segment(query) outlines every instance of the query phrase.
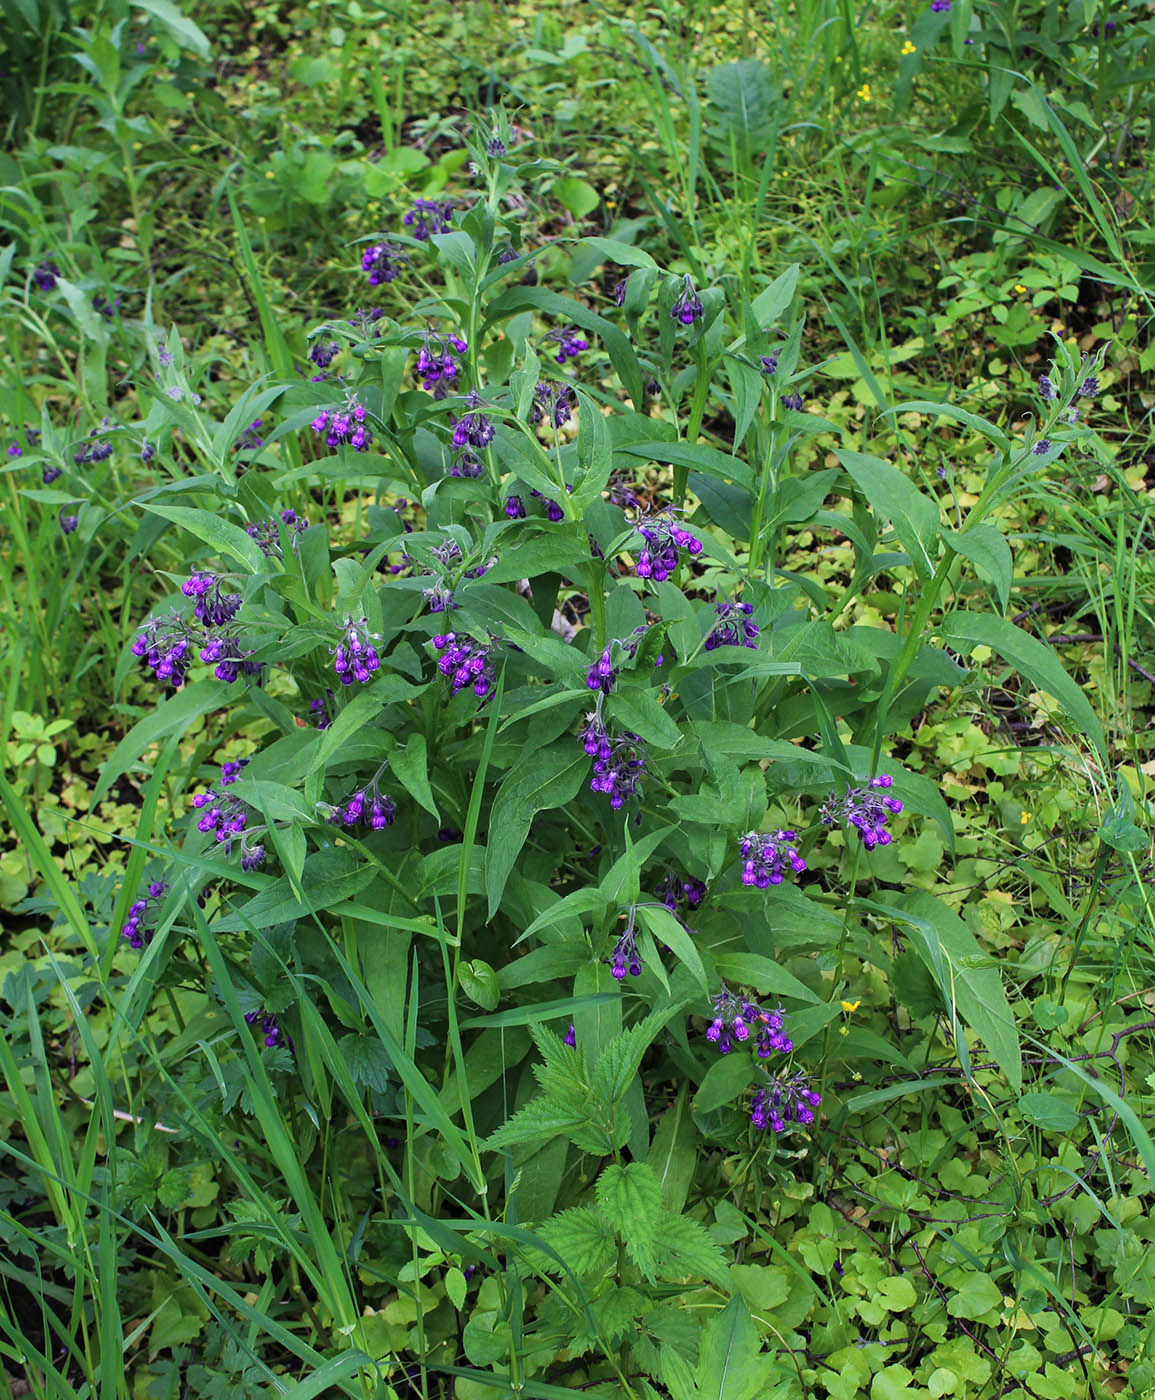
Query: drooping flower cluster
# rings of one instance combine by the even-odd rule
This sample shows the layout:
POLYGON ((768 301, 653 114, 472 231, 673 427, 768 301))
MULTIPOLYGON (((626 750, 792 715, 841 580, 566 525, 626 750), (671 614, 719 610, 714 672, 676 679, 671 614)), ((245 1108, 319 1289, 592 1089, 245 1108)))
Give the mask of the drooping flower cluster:
POLYGON ((683 288, 671 309, 671 318, 686 326, 690 326, 704 315, 704 307, 693 286, 691 277, 687 273, 683 280, 683 288))
POLYGON ((468 342, 458 335, 443 336, 431 331, 426 333, 424 342, 417 358, 416 371, 424 389, 432 394, 435 400, 442 400, 448 396, 460 371, 460 365, 455 357, 468 351, 468 342))
POLYGON ((316 698, 310 701, 309 709, 315 725, 318 730, 324 730, 332 724, 332 716, 329 705, 336 699, 330 690, 325 698, 316 698))
POLYGON ((569 386, 564 384, 545 381, 541 381, 535 386, 533 403, 530 410, 529 421, 533 426, 547 418, 556 428, 560 428, 570 421, 572 404, 569 386))
POLYGON ((450 681, 452 699, 468 686, 483 703, 493 694, 495 680, 492 669, 492 648, 469 637, 450 632, 432 637, 432 645, 442 653, 437 663, 439 672, 450 681))
POLYGON ((61 513, 58 518, 59 526, 63 534, 68 535, 73 533, 77 530, 79 523, 79 517, 77 514, 61 513))
POLYGON ((454 423, 452 442, 455 449, 472 449, 476 451, 486 448, 494 441, 495 431, 492 421, 484 414, 478 411, 482 403, 481 395, 472 389, 467 399, 467 405, 470 410, 454 423))
POLYGON ((343 408, 324 408, 311 423, 312 430, 319 435, 324 435, 326 444, 331 447, 350 445, 356 453, 366 451, 372 440, 371 430, 366 424, 366 409, 354 395, 349 395, 343 408))
POLYGON ((418 198, 411 209, 404 215, 403 223, 411 232, 413 237, 419 241, 427 241, 435 234, 450 232, 453 203, 450 199, 441 201, 418 198))
POLYGON ((150 925, 150 919, 155 913, 154 907, 168 889, 168 885, 160 881, 148 884, 144 898, 136 901, 130 906, 128 917, 121 930, 121 934, 132 948, 139 951, 151 943, 155 930, 150 925))
POLYGON ((705 882, 696 879, 680 877, 669 871, 656 887, 655 894, 665 907, 676 917, 681 917, 680 910, 684 907, 689 911, 697 910, 705 896, 707 889, 705 882))
POLYGON ((192 658, 193 638, 184 619, 173 609, 167 618, 153 619, 141 626, 131 648, 133 656, 144 658, 158 680, 167 681, 176 689, 182 685, 192 658))
POLYGON ((374 831, 380 831, 393 824, 396 817, 396 807, 392 797, 380 790, 379 782, 384 771, 384 766, 378 770, 370 783, 356 790, 339 804, 327 809, 328 820, 331 824, 344 826, 349 829, 361 827, 374 831))
POLYGON ((797 836, 793 830, 780 829, 773 833, 748 833, 741 838, 740 851, 745 862, 741 874, 741 883, 764 890, 781 883, 788 865, 796 875, 806 871, 806 863, 796 850, 797 836))
POLYGON ((262 1010, 245 1013, 244 1020, 249 1026, 258 1026, 263 1037, 266 1048, 275 1048, 286 1043, 289 1048, 293 1048, 292 1040, 280 1025, 277 1016, 262 1010))
POLYGON ((646 766, 646 744, 639 736, 629 731, 613 736, 606 728, 601 715, 601 699, 599 695, 598 710, 586 715, 586 722, 579 736, 586 753, 595 759, 589 786, 591 791, 609 795, 611 809, 619 810, 625 801, 636 794, 646 766))
POLYGON ((832 793, 821 810, 821 819, 826 826, 842 825, 857 830, 863 845, 868 850, 891 843, 891 834, 887 827, 888 818, 903 811, 903 804, 899 799, 885 795, 893 781, 889 774, 880 774, 868 782, 865 787, 851 787, 842 797, 832 793))
MULTIPOLYGON (((255 540, 265 555, 280 558, 282 554, 279 531, 276 520, 271 517, 251 523, 246 526, 246 533, 255 540)), ((308 528, 309 521, 291 508, 287 508, 281 512, 280 519, 288 529, 291 543, 294 551, 297 543, 296 536, 308 528)))
POLYGON ((74 450, 73 459, 77 465, 87 465, 103 461, 112 456, 113 446, 110 440, 98 439, 98 435, 108 422, 107 417, 98 428, 93 428, 87 435, 84 441, 74 450))
POLYGON ((309 348, 308 357, 312 364, 322 371, 327 370, 334 359, 340 352, 340 345, 335 341, 317 341, 309 348))
MULTIPOLYGON (((204 833, 212 832, 227 854, 231 852, 232 842, 239 838, 241 845, 241 870, 246 871, 256 870, 264 862, 266 855, 263 845, 251 841, 251 833, 246 830, 251 808, 240 798, 211 789, 192 798, 193 805, 201 814, 197 822, 197 829, 204 833)), ((236 781, 241 769, 248 761, 222 764, 220 787, 225 787, 236 781)))
POLYGON ((342 685, 348 686, 354 682, 367 683, 380 666, 380 657, 373 643, 380 636, 369 631, 368 621, 365 617, 355 620, 346 615, 341 638, 336 647, 331 649, 334 654, 334 670, 342 685))
POLYGON ((113 301, 106 298, 102 295, 98 294, 93 297, 92 303, 93 309, 107 320, 112 320, 122 305, 122 299, 118 297, 113 301))
POLYGON ((774 1053, 788 1054, 794 1049, 793 1042, 784 1034, 784 1014, 781 1007, 771 1010, 764 1008, 752 999, 733 993, 723 981, 713 1004, 713 1018, 706 1032, 707 1039, 716 1044, 721 1054, 729 1054, 737 1043, 745 1043, 754 1033, 756 1054, 764 1060, 774 1053))
POLYGON ((556 362, 560 365, 565 365, 567 361, 572 358, 576 359, 581 352, 589 348, 588 340, 582 338, 576 327, 573 326, 554 330, 548 333, 545 338, 557 346, 556 362))
POLYGON ((234 633, 212 635, 200 652, 200 660, 206 664, 214 664, 214 673, 219 679, 232 684, 242 674, 253 676, 261 673, 262 663, 249 661, 252 651, 242 651, 238 637, 234 633))
POLYGON ((751 1120, 754 1127, 764 1130, 768 1127, 776 1133, 784 1133, 791 1124, 808 1125, 814 1121, 814 1110, 821 1102, 820 1095, 809 1088, 807 1076, 803 1071, 795 1070, 767 1077, 767 1083, 756 1093, 752 1103, 751 1120))
POLYGON ((184 595, 195 600, 194 615, 205 628, 214 629, 227 626, 236 615, 242 604, 241 593, 222 593, 222 577, 208 572, 194 572, 184 583, 181 590, 184 595))
POLYGON ((43 292, 51 291, 56 287, 60 274, 60 267, 53 261, 44 259, 33 271, 32 276, 37 289, 43 292))
MULTIPOLYGON (((648 624, 641 624, 628 637, 611 639, 598 659, 587 669, 586 684, 588 689, 606 694, 611 693, 616 683, 619 668, 625 661, 633 659, 642 640, 649 630, 648 624)), ((663 656, 657 656, 655 667, 662 665, 663 656)))
POLYGON ((719 619, 705 641, 705 651, 712 651, 722 646, 742 646, 753 649, 758 647, 759 626, 752 620, 753 608, 752 604, 737 602, 720 602, 714 607, 719 619))
POLYGON ((361 259, 362 270, 368 274, 369 285, 374 287, 394 281, 397 277, 406 258, 401 247, 386 240, 366 248, 361 259))
POLYGON ((665 581, 679 566, 682 552, 691 557, 697 556, 702 550, 702 542, 681 526, 670 508, 642 517, 634 527, 645 542, 637 560, 636 571, 639 578, 650 578, 659 583, 665 581))
POLYGON ((264 441, 259 434, 263 424, 263 419, 256 419, 239 435, 233 446, 234 451, 240 453, 257 451, 264 446, 264 441))
POLYGON ((628 912, 626 928, 616 941, 611 956, 611 974, 616 981, 623 980, 627 972, 634 977, 640 976, 642 969, 642 962, 636 946, 636 906, 631 906, 628 912))

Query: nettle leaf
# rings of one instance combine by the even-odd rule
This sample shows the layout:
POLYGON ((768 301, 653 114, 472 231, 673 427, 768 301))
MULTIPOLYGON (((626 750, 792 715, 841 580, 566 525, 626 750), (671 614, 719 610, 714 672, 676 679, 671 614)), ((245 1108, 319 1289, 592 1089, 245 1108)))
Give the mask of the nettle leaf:
POLYGON ((934 571, 940 527, 939 506, 892 464, 871 455, 838 448, 835 454, 873 509, 890 521, 916 572, 924 579, 929 579, 934 571))
MULTIPOLYGON (((526 1142, 542 1144, 560 1133, 576 1141, 587 1136, 591 1125, 584 1108, 564 1105, 543 1096, 535 1099, 518 1111, 488 1138, 486 1146, 491 1149, 503 1148, 526 1142)), ((613 1150, 609 1144, 599 1139, 598 1144, 590 1150, 613 1150)))
POLYGON ((608 1270, 615 1257, 615 1232, 599 1208, 592 1206, 581 1206, 560 1212, 537 1229, 540 1237, 558 1253, 576 1274, 599 1275, 608 1270))
POLYGON ((729 1270, 724 1253, 700 1221, 672 1211, 664 1211, 658 1223, 658 1276, 671 1281, 677 1281, 687 1277, 704 1278, 726 1289, 730 1283, 729 1270))
POLYGON ((624 1241, 631 1260, 652 1282, 656 1276, 658 1255, 657 1228, 664 1215, 659 1184, 654 1170, 644 1163, 635 1162, 624 1166, 613 1164, 604 1169, 597 1183, 596 1194, 600 1214, 624 1241))
POLYGON ((673 1011, 667 1010, 662 1014, 653 1013, 632 1027, 611 1039, 598 1057, 592 1076, 593 1094, 609 1103, 615 1103, 622 1099, 637 1075, 642 1058, 651 1042, 673 1011))
POLYGON ((388 1052, 376 1037, 365 1035, 349 1034, 342 1037, 337 1046, 345 1061, 354 1082, 358 1087, 369 1088, 379 1093, 385 1092, 389 1084, 389 1073, 392 1066, 388 1052))

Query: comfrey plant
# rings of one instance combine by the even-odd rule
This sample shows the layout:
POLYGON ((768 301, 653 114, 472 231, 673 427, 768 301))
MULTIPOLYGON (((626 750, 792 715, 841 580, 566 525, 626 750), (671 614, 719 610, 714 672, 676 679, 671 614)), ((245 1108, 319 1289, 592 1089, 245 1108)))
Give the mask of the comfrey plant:
MULTIPOLYGON (((1023 1069, 998 970, 983 963, 966 921, 901 864, 909 826, 948 862, 955 833, 945 798, 903 755, 937 694, 965 681, 973 652, 1005 658, 1070 714, 1072 743, 1103 747, 1095 715, 1051 653, 1007 617, 1012 570, 996 509, 1077 441, 1106 365, 1060 352, 1040 388, 1037 424, 1020 440, 953 404, 918 400, 883 415, 875 455, 838 437, 815 463, 796 420, 806 379, 793 267, 749 297, 661 270, 641 249, 606 238, 555 246, 540 265, 562 290, 520 282, 516 142, 487 127, 470 146, 475 182, 451 201, 420 200, 399 231, 428 286, 410 324, 364 313, 326 325, 346 377, 314 384, 309 373, 261 389, 219 439, 223 459, 239 425, 275 413, 277 436, 241 481, 214 468, 148 517, 201 554, 182 591, 141 625, 131 649, 165 685, 138 691, 176 708, 140 719, 101 781, 148 762, 165 721, 252 743, 247 762, 195 797, 167 880, 125 894, 124 944, 145 950, 161 896, 174 933, 152 973, 161 989, 182 985, 214 950, 204 993, 270 1067, 279 1098, 241 1101, 191 1034, 183 1054, 204 1059, 204 1093, 222 1115, 286 1115, 313 1150, 326 1120, 339 1122, 351 1180, 367 1182, 356 1210, 330 1219, 323 1191, 308 1231, 342 1240, 350 1218, 377 1230, 383 1189, 396 1219, 433 1218, 448 1199, 469 1230, 437 1236, 439 1270, 457 1241, 490 1276, 463 1343, 474 1365, 502 1357, 512 1309, 548 1384, 617 1385, 691 1396, 642 1321, 705 1284, 732 1293, 731 1261, 689 1200, 701 1164, 718 1160, 750 1192, 812 1171, 866 1082, 885 1089, 893 1073, 888 1014, 868 1034, 839 1036, 845 987, 870 977, 910 1004, 921 1064, 971 1073, 975 1054, 1017 1094, 1023 1069), (979 432, 988 455, 985 478, 951 520, 885 432, 902 410, 979 432), (844 552, 836 574, 814 564, 813 537, 844 552), (565 382, 541 379, 541 346, 565 367, 565 382), (620 301, 597 292, 629 274, 620 301), (517 1231, 488 1228, 508 1206, 517 1231)), ((337 1257, 309 1283, 350 1343, 374 1354, 373 1307, 337 1257)), ((190 403, 160 391, 147 440, 181 431, 198 452, 217 440, 190 403)), ((378 238, 361 255, 364 272, 386 284, 400 258, 378 238)), ((543 160, 528 179, 566 178, 543 160)))

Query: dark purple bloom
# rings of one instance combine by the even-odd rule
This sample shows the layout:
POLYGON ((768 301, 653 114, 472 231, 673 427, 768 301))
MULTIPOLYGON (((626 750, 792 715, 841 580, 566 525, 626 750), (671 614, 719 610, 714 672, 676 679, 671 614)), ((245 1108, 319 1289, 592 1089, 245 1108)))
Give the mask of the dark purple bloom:
POLYGON ((242 847, 240 865, 242 871, 250 872, 258 868, 265 862, 266 854, 264 846, 259 844, 246 845, 242 838, 242 847))
POLYGON ((61 531, 66 535, 75 532, 78 527, 79 521, 78 515, 74 514, 68 514, 59 516, 59 523, 61 531))
POLYGON ((108 422, 106 418, 98 428, 93 428, 74 452, 73 459, 77 465, 85 465, 105 460, 112 455, 113 448, 111 442, 105 439, 97 440, 97 435, 108 422))
POLYGON ((951 0, 932 0, 931 11, 935 13, 946 12, 951 9, 951 0))
POLYGON ((368 630, 368 620, 364 617, 356 620, 346 616, 341 639, 334 649, 334 670, 342 685, 351 685, 354 681, 365 684, 380 667, 380 658, 373 644, 379 637, 368 630))
POLYGON ((708 652, 723 646, 742 646, 753 649, 757 648, 759 632, 758 625, 752 620, 753 608, 749 603, 721 602, 716 605, 715 610, 720 620, 706 638, 704 646, 708 652))
POLYGON ((671 309, 671 317, 685 326, 691 326, 704 315, 704 307, 694 289, 691 277, 687 273, 683 280, 683 288, 671 309))
POLYGON ((428 604, 431 613, 437 613, 457 608, 453 593, 443 582, 440 581, 431 587, 423 590, 423 594, 428 604))
POLYGON ((564 1038, 564 1043, 571 1048, 576 1048, 576 1034, 574 1024, 571 1022, 564 1038))
POLYGON ((701 541, 680 526, 672 510, 666 509, 641 518, 635 527, 645 542, 637 560, 636 571, 639 578, 650 578, 659 583, 666 580, 680 564, 680 550, 691 556, 697 556, 702 550, 701 541))
POLYGON ((1100 392, 1100 382, 1097 376, 1092 375, 1086 378, 1080 385, 1078 389, 1078 395, 1081 397, 1093 398, 1100 392))
POLYGON ((451 699, 469 686, 480 701, 486 702, 492 694, 495 683, 491 665, 491 649, 469 637, 450 632, 432 637, 432 645, 442 653, 437 662, 439 672, 451 682, 451 699))
POLYGON ((366 410, 354 395, 349 395, 343 409, 325 408, 311 424, 312 430, 319 435, 324 433, 326 444, 331 447, 347 444, 357 452, 367 451, 372 439, 371 431, 366 424, 366 410))
POLYGON ((505 499, 504 512, 509 519, 523 519, 526 515, 524 503, 521 497, 516 494, 512 494, 505 499))
POLYGON ((642 963, 636 947, 636 906, 630 906, 626 928, 616 941, 611 957, 611 974, 616 981, 623 980, 627 972, 634 977, 640 976, 642 969, 642 963))
MULTIPOLYGON (((282 557, 279 531, 277 521, 271 517, 260 521, 253 522, 246 526, 246 533, 256 541, 266 556, 282 557)), ((295 551, 297 543, 297 535, 307 529, 309 522, 305 517, 299 516, 290 507, 281 512, 281 520, 288 528, 292 547, 295 551)))
POLYGON ((381 768, 368 785, 355 791, 335 807, 329 809, 329 821, 351 829, 361 826, 373 831, 379 831, 394 823, 396 816, 396 807, 392 798, 377 786, 385 768, 381 768))
POLYGON ((113 302, 98 294, 93 297, 93 309, 107 320, 112 320, 116 313, 121 308, 122 302, 119 297, 113 302))
POLYGON ((8 457, 13 459, 21 457, 23 453, 22 449, 18 443, 14 443, 9 446, 7 453, 8 457))
POLYGON ((803 399, 800 393, 793 392, 782 395, 782 404, 784 408, 794 411, 801 411, 803 407, 803 399))
POLYGON ((221 592, 222 578, 208 572, 195 572, 182 585, 182 594, 195 600, 194 615, 207 628, 214 629, 224 627, 233 620, 242 605, 242 595, 238 593, 226 594, 221 592))
POLYGON ((239 436, 233 446, 233 450, 238 452, 255 451, 264 446, 264 440, 258 435, 264 420, 256 419, 239 436))
POLYGON ((679 908, 684 905, 690 911, 697 910, 705 896, 707 888, 703 881, 687 878, 682 878, 669 872, 658 885, 654 893, 669 911, 679 918, 679 908))
POLYGON ((1045 438, 1037 441, 1032 450, 1035 455, 1044 455, 1050 451, 1052 444, 1050 440, 1045 438))
POLYGON ((242 675, 260 674, 261 664, 248 661, 253 651, 242 651, 238 637, 233 633, 206 634, 209 638, 198 655, 203 664, 215 664, 214 673, 217 678, 231 685, 242 675))
POLYGON ((154 907, 168 889, 167 883, 157 881, 148 885, 144 898, 137 900, 130 906, 128 918, 121 929, 121 934, 132 948, 139 951, 151 943, 155 930, 150 923, 156 912, 154 907))
POLYGON ((467 405, 471 411, 462 416, 454 425, 452 440, 453 446, 458 449, 466 448, 483 449, 487 447, 493 442, 495 434, 494 426, 487 416, 477 411, 483 402, 477 390, 472 390, 467 399, 467 405))
POLYGON ((510 244, 506 244, 498 255, 497 259, 498 265, 504 265, 514 261, 519 257, 517 253, 510 244))
POLYGON ((227 761, 221 765, 221 773, 220 782, 221 786, 228 786, 236 781, 244 767, 248 766, 250 760, 247 758, 235 761, 227 761))
POLYGON ((892 836, 887 827, 888 817, 903 811, 903 804, 899 799, 883 795, 892 785, 891 775, 881 774, 863 787, 852 787, 841 797, 831 794, 821 811, 821 819, 828 827, 837 823, 857 830, 865 848, 871 850, 880 845, 889 845, 892 836))
POLYGON ((193 807, 202 813, 196 823, 199 832, 212 834, 228 855, 233 839, 244 836, 250 810, 241 799, 231 796, 224 796, 211 789, 206 792, 197 794, 192 799, 193 807))
POLYGON ((289 1049, 293 1048, 292 1040, 280 1025, 276 1015, 261 1010, 245 1013, 244 1021, 251 1026, 258 1026, 259 1032, 263 1037, 265 1047, 271 1049, 287 1043, 289 1049))
POLYGON ((151 462, 155 455, 155 446, 146 439, 142 443, 140 458, 141 462, 145 464, 151 462))
MULTIPOLYGON (((407 260, 403 251, 399 246, 387 241, 383 241, 366 249, 362 256, 361 265, 363 271, 369 274, 369 284, 375 287, 384 283, 390 283, 397 278, 401 269, 401 264, 407 260)), ((321 368, 327 368, 327 361, 324 365, 315 360, 321 368)))
POLYGON ((349 323, 359 332, 364 339, 376 339, 380 337, 381 329, 379 322, 385 317, 382 308, 371 308, 369 309, 358 309, 350 319, 349 323))
POLYGON ((557 344, 558 352, 555 357, 558 364, 563 365, 571 358, 575 358, 583 351, 589 348, 588 341, 581 337, 577 329, 573 326, 548 332, 546 339, 557 344))
MULTIPOLYGON (((809 1125, 814 1121, 814 1110, 821 1102, 820 1095, 808 1088, 808 1079, 804 1072, 795 1071, 768 1077, 766 1085, 758 1090, 752 1103, 751 1120, 754 1127, 763 1130, 768 1126, 776 1133, 784 1133, 790 1124, 809 1125)), ((934 5, 949 8, 949 0, 936 0, 934 5)))
MULTIPOLYGON (((321 730, 328 728, 332 722, 332 718, 326 698, 315 698, 310 703, 310 713, 314 720, 316 729, 321 730)), ((328 700, 334 699, 332 692, 328 692, 328 700)))
POLYGON ((707 1039, 717 1045, 720 1053, 727 1054, 733 1050, 735 1042, 745 1043, 753 1032, 758 1056, 766 1060, 773 1053, 789 1054, 793 1049, 793 1042, 784 1034, 784 1014, 781 1006, 770 1011, 748 997, 732 993, 723 981, 720 991, 714 999, 713 1018, 706 1032, 707 1039))
POLYGON ((562 428, 571 418, 571 405, 569 385, 540 381, 535 388, 533 403, 528 420, 532 424, 536 424, 544 418, 550 419, 556 428, 562 428))
POLYGON ((494 136, 489 139, 486 149, 486 154, 492 159, 499 159, 507 154, 507 148, 505 143, 500 137, 494 136))
POLYGON ((613 289, 613 295, 615 303, 618 307, 624 306, 628 285, 629 279, 628 275, 616 283, 613 289))
POLYGON ((326 370, 340 351, 340 345, 334 341, 317 341, 309 349, 308 356, 311 363, 319 369, 326 370))
POLYGON ((1040 376, 1038 383, 1038 389, 1041 397, 1046 401, 1055 401, 1058 397, 1058 392, 1050 376, 1045 374, 1040 376))
POLYGON ((441 400, 448 396, 459 373, 460 366, 455 356, 467 353, 468 345, 464 338, 453 335, 443 337, 433 332, 427 332, 417 360, 416 371, 422 382, 422 387, 433 394, 434 399, 441 400))
POLYGON ((483 464, 480 458, 468 447, 455 454, 447 471, 450 476, 461 478, 478 479, 483 473, 483 464))
POLYGON ((611 808, 619 811, 625 800, 636 795, 638 784, 645 774, 646 744, 639 736, 629 731, 612 737, 605 726, 600 713, 601 701, 599 696, 598 710, 586 715, 586 722, 578 736, 587 754, 595 759, 589 786, 592 792, 608 794, 611 808))
POLYGON ((44 259, 34 270, 32 276, 37 289, 43 292, 51 291, 56 287, 60 272, 58 265, 53 261, 44 259))
POLYGON ((741 876, 742 883, 765 890, 770 886, 782 883, 784 872, 787 865, 798 875, 807 869, 805 862, 796 852, 797 837, 794 831, 781 829, 774 833, 747 833, 740 841, 740 852, 745 861, 741 876))
POLYGON ((403 218, 404 225, 411 229, 413 237, 419 241, 427 241, 435 234, 450 232, 453 204, 451 200, 437 201, 420 198, 415 201, 413 208, 403 218))
POLYGON ((778 352, 776 351, 760 358, 760 365, 762 373, 768 376, 774 375, 777 369, 779 357, 778 352))
POLYGON ((144 658, 158 680, 167 680, 175 688, 179 688, 182 684, 191 661, 192 638, 184 620, 174 611, 169 618, 151 620, 141 627, 131 649, 133 654, 139 658, 144 658))

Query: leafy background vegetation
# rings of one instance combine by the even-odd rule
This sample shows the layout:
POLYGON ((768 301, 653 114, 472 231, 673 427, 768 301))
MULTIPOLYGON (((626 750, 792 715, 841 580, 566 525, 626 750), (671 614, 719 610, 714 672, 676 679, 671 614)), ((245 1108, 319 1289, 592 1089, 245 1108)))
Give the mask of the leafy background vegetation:
POLYGON ((1155 13, 1150 4, 750 5, 244 4, 11 2, 0 7, 3 530, 0 553, 5 729, 0 1186, 0 1394, 53 1397, 324 1396, 996 1397, 1149 1396, 1155 1389, 1151 1202, 1155 932, 1151 908, 1153 395, 1151 98, 1155 13), (171 691, 131 651, 141 624, 191 604, 180 583, 200 570, 233 576, 266 684, 193 674, 171 691), (707 1035, 721 981, 784 1011, 796 1071, 822 1096, 813 1120, 776 1135, 750 1119, 761 1064, 745 1045, 722 1057, 707 1035), (642 800, 614 814, 575 735, 592 700, 582 678, 608 641, 650 626, 604 707, 649 750, 642 800), (447 477, 449 417, 411 374, 427 328, 467 337, 460 387, 479 385, 499 428, 481 480, 447 477), (422 593, 433 577, 460 592, 452 626, 492 649, 494 695, 448 698, 422 593), (246 870, 199 829, 193 799, 245 758, 237 799, 265 826, 266 864, 246 870), (663 584, 638 579, 637 510, 676 501, 704 551, 663 584), (883 773, 905 806, 875 850, 819 819, 826 796, 883 773), (763 892, 740 883, 738 837, 796 828, 808 870, 763 892), (371 408, 373 449, 328 448, 309 425, 347 385, 371 408), (369 684, 341 690, 330 650, 363 609, 387 656, 369 684), (378 767, 399 815, 386 832, 326 824, 378 767), (759 645, 704 652, 720 599, 753 604, 759 645), (576 375, 570 424, 525 426, 536 380, 576 375), (401 221, 417 198, 454 202, 453 231, 421 244, 401 221), (404 251, 397 280, 370 288, 360 259, 382 237, 404 251), (546 332, 571 324, 590 344, 557 371, 546 332), (655 893, 668 872, 708 886, 699 908, 655 893), (625 929, 644 968, 618 985, 610 967, 625 929), (704 306, 687 328, 669 315, 687 276, 704 306), (142 948, 119 936, 151 883, 142 948), (334 342, 341 358, 325 380, 309 347, 334 342), (271 518, 265 553, 243 527, 271 518), (520 488, 528 519, 502 509, 520 488))

